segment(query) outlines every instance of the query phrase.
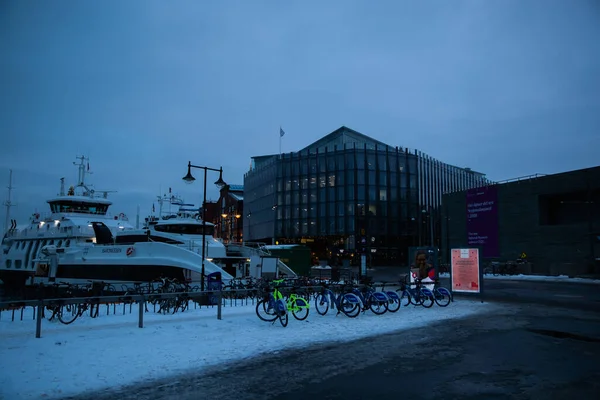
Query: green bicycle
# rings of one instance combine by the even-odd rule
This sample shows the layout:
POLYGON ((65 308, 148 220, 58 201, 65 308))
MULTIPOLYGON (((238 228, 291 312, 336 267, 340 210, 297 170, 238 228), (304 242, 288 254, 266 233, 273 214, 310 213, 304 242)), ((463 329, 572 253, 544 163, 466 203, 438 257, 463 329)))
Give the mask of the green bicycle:
POLYGON ((309 304, 306 299, 292 292, 286 299, 278 288, 285 280, 283 279, 278 280, 273 280, 272 283, 274 285, 272 293, 268 293, 264 298, 257 303, 256 308, 256 315, 262 320, 266 322, 274 322, 278 317, 275 305, 278 300, 282 300, 286 306, 286 311, 291 313, 296 320, 305 320, 309 314, 309 304))

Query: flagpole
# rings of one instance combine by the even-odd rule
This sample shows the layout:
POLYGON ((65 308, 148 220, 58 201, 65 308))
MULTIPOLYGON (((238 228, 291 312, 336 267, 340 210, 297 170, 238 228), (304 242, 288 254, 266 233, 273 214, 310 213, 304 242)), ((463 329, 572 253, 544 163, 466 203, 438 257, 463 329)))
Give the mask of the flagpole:
POLYGON ((281 159, 281 155, 282 151, 281 152, 282 138, 281 131, 282 129, 280 125, 279 140, 279 154, 281 159))

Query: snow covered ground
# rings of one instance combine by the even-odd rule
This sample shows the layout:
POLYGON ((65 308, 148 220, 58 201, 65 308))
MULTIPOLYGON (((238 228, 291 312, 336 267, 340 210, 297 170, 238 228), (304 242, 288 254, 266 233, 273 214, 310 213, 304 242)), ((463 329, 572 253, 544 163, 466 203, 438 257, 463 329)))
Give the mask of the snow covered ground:
MULTIPOLYGON (((107 387, 116 387, 135 382, 149 380, 234 360, 252 357, 261 353, 331 341, 339 342, 417 327, 422 327, 437 321, 460 318, 489 311, 499 306, 468 300, 459 300, 444 308, 402 307, 399 312, 377 316, 369 312, 352 319, 331 312, 322 317, 312 309, 307 321, 297 321, 291 317, 287 328, 259 320, 252 305, 223 308, 222 320, 216 319, 216 308, 192 309, 186 312, 173 315, 162 315, 151 312, 145 314, 145 328, 137 328, 137 305, 124 315, 100 315, 96 320, 85 316, 68 326, 55 322, 43 321, 41 338, 35 339, 35 322, 32 317, 32 309, 27 309, 25 320, 10 322, 10 312, 4 312, 0 324, 0 399, 49 399, 107 387)), ((102 306, 101 314, 107 309, 102 306)))
MULTIPOLYGON (((542 281, 572 283, 595 284, 600 284, 600 279, 594 279, 573 277, 573 278, 565 275, 553 276, 529 275, 502 275, 496 276, 489 274, 485 274, 483 279, 512 280, 542 281)), ((447 273, 441 273, 440 276, 441 277, 449 278, 451 276, 447 273)))

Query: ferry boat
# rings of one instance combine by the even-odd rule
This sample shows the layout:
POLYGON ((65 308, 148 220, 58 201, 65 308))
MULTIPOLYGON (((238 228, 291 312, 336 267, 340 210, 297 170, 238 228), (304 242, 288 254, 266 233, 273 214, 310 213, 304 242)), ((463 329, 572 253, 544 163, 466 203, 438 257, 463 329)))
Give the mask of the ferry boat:
POLYGON ((4 283, 6 289, 17 289, 30 284, 59 281, 73 283, 88 283, 91 279, 112 282, 148 281, 162 277, 190 280, 200 279, 202 269, 207 274, 220 271, 223 279, 232 279, 230 275, 213 263, 194 252, 179 246, 172 246, 178 242, 167 237, 154 235, 150 230, 138 230, 133 227, 125 214, 110 215, 108 211, 112 203, 107 199, 109 191, 97 191, 84 182, 89 169, 89 160, 81 155, 75 163, 79 171, 78 184, 70 187, 66 194, 63 177, 59 195, 47 200, 51 212, 46 216, 35 213, 27 225, 19 227, 14 220, 3 238, 0 259, 0 278, 4 283))

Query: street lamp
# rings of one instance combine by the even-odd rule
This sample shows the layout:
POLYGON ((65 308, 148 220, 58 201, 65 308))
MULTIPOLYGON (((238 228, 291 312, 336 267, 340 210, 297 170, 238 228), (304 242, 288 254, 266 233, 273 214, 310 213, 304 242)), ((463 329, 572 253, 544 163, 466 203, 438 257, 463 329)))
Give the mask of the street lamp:
POLYGON ((201 283, 201 291, 204 291, 205 287, 204 283, 205 277, 205 257, 206 241, 205 237, 206 227, 206 197, 207 175, 208 170, 212 171, 219 172, 219 178, 214 184, 220 187, 224 186, 226 184, 222 178, 222 166, 218 169, 211 168, 203 166, 197 166, 190 163, 192 162, 188 162, 188 170, 186 175, 182 179, 188 184, 192 184, 196 180, 191 173, 191 169, 193 168, 204 169, 203 201, 202 206, 202 248, 201 283))

